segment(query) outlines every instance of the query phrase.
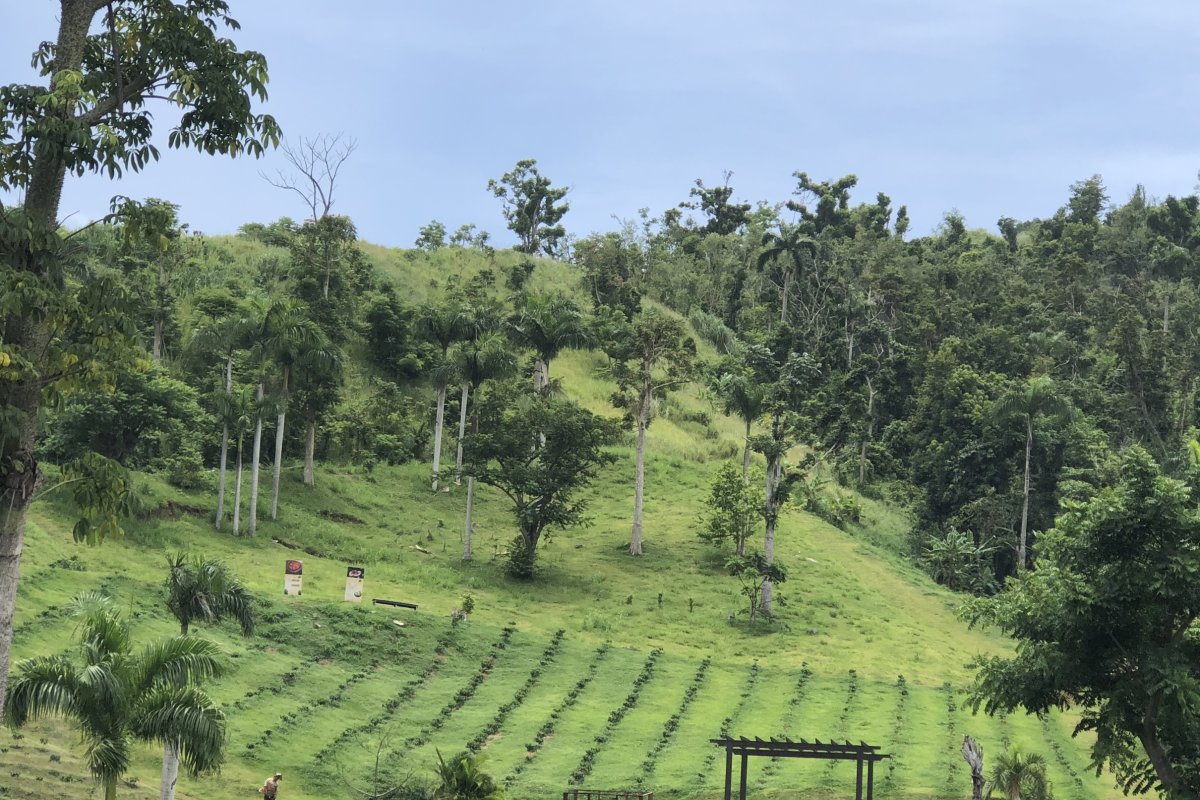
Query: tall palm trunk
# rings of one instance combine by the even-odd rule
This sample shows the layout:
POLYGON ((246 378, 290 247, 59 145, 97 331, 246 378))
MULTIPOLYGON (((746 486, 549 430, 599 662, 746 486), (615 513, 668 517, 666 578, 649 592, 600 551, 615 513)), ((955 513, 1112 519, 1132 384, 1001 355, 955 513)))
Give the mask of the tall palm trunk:
POLYGON ((282 383, 280 401, 280 407, 277 419, 273 472, 271 515, 272 520, 277 519, 278 504, 285 422, 288 397, 289 368, 284 367, 282 377, 282 383))
POLYGON ((163 347, 163 333, 164 323, 162 318, 156 314, 153 324, 152 359, 155 363, 161 363, 163 347))
MULTIPOLYGON (((463 561, 470 561, 473 557, 472 545, 473 533, 473 506, 475 490, 475 479, 473 475, 468 477, 468 481, 463 549, 463 561)), ((479 425, 478 415, 472 415, 472 433, 478 433, 479 425)))
MULTIPOLYGON (((773 564, 774 558, 776 524, 780 506, 778 492, 782 476, 782 454, 772 454, 769 460, 766 477, 765 519, 764 554, 768 565, 773 564)), ((773 585, 768 577, 762 584, 760 608, 767 617, 772 616, 773 585)))
POLYGON ((633 522, 629 549, 630 555, 642 555, 643 514, 645 479, 645 441, 649 415, 651 388, 648 379, 643 385, 637 421, 637 439, 635 465, 635 490, 633 522))
POLYGON ((116 796, 117 780, 117 775, 108 775, 103 778, 104 794, 105 800, 115 800, 116 796))
POLYGON ((791 269, 787 269, 784 274, 784 280, 781 298, 781 311, 780 322, 786 324, 788 316, 789 299, 791 292, 791 287, 793 279, 793 274, 791 269))
POLYGON ((742 470, 743 483, 749 485, 749 472, 751 461, 751 454, 750 439, 752 427, 752 420, 745 420, 745 441, 743 449, 742 470))
POLYGON ((264 395, 264 384, 261 379, 258 384, 256 395, 259 407, 256 411, 255 420, 255 431, 253 440, 251 472, 251 489, 249 513, 249 535, 252 537, 256 535, 257 521, 257 508, 259 473, 259 468, 261 453, 262 427, 262 412, 261 405, 264 395))
POLYGON ((178 743, 170 742, 164 745, 164 756, 161 777, 160 800, 174 800, 180 762, 178 748, 178 743))
POLYGON ((314 461, 315 457, 315 440, 317 423, 315 418, 307 420, 307 428, 305 442, 305 452, 303 474, 303 483, 307 486, 313 486, 315 483, 314 461))
MULTIPOLYGON (((224 515, 224 505, 227 471, 227 463, 229 430, 227 421, 223 426, 220 459, 217 507, 215 525, 216 529, 220 530, 224 515)), ((227 398, 231 397, 232 391, 232 354, 227 358, 226 367, 226 376, 225 389, 227 398)))
POLYGON ((446 385, 439 385, 437 391, 437 406, 435 422, 432 475, 432 491, 438 491, 442 445, 442 436, 444 425, 446 394, 446 385))
POLYGON ((463 458, 463 440, 465 433, 470 386, 470 382, 464 381, 461 388, 460 413, 456 458, 455 485, 461 485, 462 466, 463 458))
POLYGON ((868 404, 866 412, 867 418, 867 428, 860 447, 858 484, 860 488, 865 485, 866 465, 866 459, 868 446, 873 441, 874 429, 874 402, 875 392, 869 376, 866 380, 868 392, 868 404))
POLYGON ((1024 571, 1026 566, 1027 531, 1030 488, 1030 476, 1031 454, 1033 440, 1032 415, 1027 418, 1027 436, 1025 458, 1023 504, 1017 562, 1018 571, 1024 571))
POLYGON ((543 356, 539 356, 535 361, 534 368, 533 377, 535 393, 542 394, 545 392, 549 384, 549 359, 543 356))
POLYGON ((243 471, 243 435, 239 431, 237 440, 236 474, 234 498, 233 527, 233 531, 237 536, 240 532, 240 522, 241 494, 243 471))

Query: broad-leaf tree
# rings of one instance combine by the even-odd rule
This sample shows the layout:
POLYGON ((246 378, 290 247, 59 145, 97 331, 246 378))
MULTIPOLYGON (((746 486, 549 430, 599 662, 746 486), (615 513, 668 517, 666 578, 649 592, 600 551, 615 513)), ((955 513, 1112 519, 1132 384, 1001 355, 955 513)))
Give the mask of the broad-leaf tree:
POLYGON ((501 178, 488 180, 487 189, 503 201, 503 212, 509 227, 519 238, 518 250, 532 255, 543 253, 549 256, 557 256, 560 240, 566 236, 566 230, 559 222, 570 208, 564 199, 569 190, 565 187, 553 187, 549 178, 541 175, 537 168, 536 160, 526 159, 518 162, 512 171, 505 173, 501 178))
POLYGON ((1039 714, 1054 708, 1075 707, 1081 716, 1077 729, 1095 734, 1092 754, 1096 768, 1109 768, 1127 791, 1143 792, 1158 787, 1171 797, 1194 798, 1200 795, 1200 649, 1195 623, 1200 610, 1200 517, 1192 492, 1184 483, 1165 477, 1145 449, 1133 447, 1120 459, 1117 483, 1099 491, 1090 501, 1070 503, 1053 528, 1040 536, 1038 567, 1011 580, 996 598, 973 600, 964 611, 971 623, 995 625, 1016 639, 1016 655, 980 658, 972 702, 993 714, 1022 708, 1039 714))
POLYGON ((600 468, 616 460, 606 448, 619 438, 618 426, 560 397, 529 394, 527 388, 511 384, 495 384, 477 399, 480 430, 466 435, 464 469, 479 481, 499 489, 511 502, 519 532, 510 549, 508 571, 515 577, 526 579, 534 577, 538 544, 549 527, 567 528, 583 523, 586 501, 577 495, 598 473, 600 468))
POLYGON ((158 100, 182 112, 165 138, 169 147, 233 156, 245 153, 257 156, 279 141, 275 119, 255 112, 253 101, 266 98, 267 64, 261 53, 240 50, 222 29, 238 29, 224 0, 60 0, 57 33, 38 47, 33 58, 39 79, 0 87, 0 189, 21 192, 24 200, 17 207, 0 207, 0 332, 9 372, 0 383, 0 687, 7 681, 13 619, 26 512, 38 483, 37 448, 39 411, 45 391, 62 391, 92 367, 102 373, 129 318, 110 315, 114 298, 101 284, 75 287, 63 282, 63 237, 59 230, 59 205, 66 176, 99 173, 115 177, 140 170, 158 157, 151 101, 158 100), (72 327, 84 334, 64 338, 72 327))
MULTIPOLYGON (((105 800, 115 799, 118 779, 128 770, 134 741, 156 742, 174 751, 175 756, 193 775, 217 769, 222 761, 225 739, 224 716, 219 707, 196 685, 204 679, 219 676, 225 670, 219 648, 212 642, 194 637, 173 637, 135 650, 128 619, 124 618, 110 600, 92 593, 75 599, 75 612, 80 619, 80 645, 77 659, 64 655, 38 657, 18 663, 6 693, 5 721, 14 728, 44 717, 66 717, 80 727, 91 772, 103 784, 105 800)), ((168 799, 174 791, 174 779, 164 762, 162 795, 168 799)))

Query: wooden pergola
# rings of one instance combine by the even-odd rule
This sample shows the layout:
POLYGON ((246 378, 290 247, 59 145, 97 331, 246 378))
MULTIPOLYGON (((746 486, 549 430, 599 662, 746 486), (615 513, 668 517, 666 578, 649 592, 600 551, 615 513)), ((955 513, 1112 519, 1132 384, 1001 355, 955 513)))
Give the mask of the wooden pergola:
POLYGON ((847 741, 843 743, 782 739, 764 740, 760 738, 730 737, 709 740, 714 744, 726 750, 725 788, 724 795, 725 800, 733 800, 732 785, 734 755, 740 756, 739 800, 747 800, 747 769, 749 756, 766 756, 776 758, 800 758, 834 760, 852 760, 856 762, 856 800, 873 800, 874 763, 890 757, 890 755, 877 752, 879 748, 862 742, 856 745, 847 741), (866 768, 866 793, 864 799, 864 764, 866 768))

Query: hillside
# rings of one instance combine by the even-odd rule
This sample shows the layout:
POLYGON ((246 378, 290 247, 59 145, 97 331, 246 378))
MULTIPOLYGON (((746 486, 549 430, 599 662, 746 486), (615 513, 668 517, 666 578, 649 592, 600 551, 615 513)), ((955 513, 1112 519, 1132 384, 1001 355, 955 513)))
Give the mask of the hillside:
MULTIPOLYGON (((663 798, 720 797, 723 765, 708 740, 719 734, 865 740, 894 755, 877 774, 878 797, 960 797, 969 793, 969 775, 958 751, 964 734, 972 734, 991 755, 1014 743, 1045 754, 1057 797, 1079 800, 1116 796, 1109 779, 1092 776, 1083 742, 1070 739, 1071 719, 973 716, 962 704, 972 656, 1008 647, 988 631, 969 630, 954 616, 959 599, 910 565, 903 556, 906 521, 894 510, 865 499, 866 520, 846 532, 794 509, 782 517, 777 554, 792 570, 779 595, 779 627, 766 634, 730 621, 745 603, 714 550, 696 539, 696 519, 713 473, 740 448, 737 425, 721 417, 695 390, 670 401, 649 431, 645 557, 625 554, 632 499, 632 450, 627 440, 618 450, 619 459, 589 491, 591 526, 553 535, 539 558, 545 575, 531 584, 505 578, 496 557, 515 532, 504 498, 484 487, 478 492, 475 563, 459 560, 465 488, 429 495, 426 465, 320 468, 314 490, 301 485, 298 467, 286 470, 279 522, 264 521, 255 540, 212 532, 210 491, 182 492, 149 475, 138 477, 143 513, 127 527, 127 538, 92 549, 71 544, 70 515, 53 496, 35 506, 29 525, 14 642, 17 658, 62 651, 74 628, 63 607, 74 593, 100 584, 135 615, 139 640, 174 632, 160 595, 166 551, 185 549, 229 562, 261 600, 261 625, 255 637, 242 641, 229 628, 196 631, 221 641, 236 669, 213 690, 229 716, 228 761, 220 777, 180 781, 180 797, 213 800, 251 796, 266 774, 282 770, 284 799, 359 798, 371 791, 376 755, 382 755, 380 784, 429 779, 436 750, 447 756, 474 741, 483 747, 487 770, 506 780, 512 798, 554 797, 576 777, 585 788, 648 788, 663 798), (366 596, 416 602, 416 612, 342 602, 345 566, 366 567, 366 596), (283 561, 304 559, 304 595, 296 599, 281 595, 283 561), (468 592, 476 602, 469 620, 453 626, 450 615, 468 592)), ((75 739, 62 723, 44 723, 19 733, 0 731, 0 798, 90 797, 94 791, 75 739)), ((755 796, 846 796, 854 770, 812 762, 751 762, 750 785, 755 796)), ((421 300, 453 271, 476 272, 483 262, 366 247, 372 262, 421 300)), ((595 375, 601 356, 571 351, 552 365, 567 394, 596 412, 611 414, 608 383, 595 375)), ((140 747, 123 798, 155 796, 160 754, 140 747)), ((533 276, 540 285, 567 285, 569 267, 546 263, 533 276)), ((251 246, 233 238, 214 242, 215 249, 251 246)), ((245 261, 271 254, 258 245, 245 261)))

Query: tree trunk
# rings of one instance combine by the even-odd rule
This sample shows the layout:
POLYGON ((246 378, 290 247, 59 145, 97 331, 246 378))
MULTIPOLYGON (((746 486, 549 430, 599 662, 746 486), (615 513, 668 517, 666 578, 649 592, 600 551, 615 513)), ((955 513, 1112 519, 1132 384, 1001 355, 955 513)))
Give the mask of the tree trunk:
POLYGON ((786 269, 784 275, 784 280, 781 299, 781 311, 780 322, 787 324, 789 297, 791 292, 792 276, 792 270, 786 269))
POLYGON ((629 551, 631 555, 642 555, 643 514, 645 479, 645 440, 649 414, 650 388, 648 384, 643 387, 637 422, 637 434, 635 478, 635 492, 633 521, 629 551))
POLYGON ((155 363, 161 363, 163 347, 163 331, 164 323, 162 317, 156 314, 153 324, 152 359, 155 363))
POLYGON ((971 768, 972 788, 972 800, 982 800, 985 783, 984 772, 984 759, 982 749, 972 737, 965 735, 962 747, 962 755, 971 768))
POLYGON ((461 485, 463 450, 463 438, 465 434, 470 385, 469 382, 464 381, 461 388, 460 413, 456 458, 455 481, 455 485, 461 485))
POLYGON ((161 777, 160 800, 174 800, 176 783, 178 777, 180 760, 177 743, 172 742, 165 745, 161 777))
MULTIPOLYGON (((227 469, 228 443, 229 436, 228 423, 224 423, 223 427, 220 460, 218 494, 215 527, 220 530, 224 515, 224 502, 226 485, 227 469)), ((232 396, 232 368, 233 360, 232 355, 227 356, 225 389, 227 398, 232 396)))
POLYGON ((468 476, 467 487, 466 513, 463 546, 463 561, 471 561, 473 557, 472 548, 473 524, 473 505, 475 484, 475 480, 473 476, 468 476))
POLYGON ((280 408, 277 419, 273 472, 271 515, 272 520, 277 519, 278 504, 286 413, 287 409, 289 369, 284 367, 280 401, 280 408))
MULTIPOLYGON (((772 454, 768 461, 766 480, 764 554, 768 565, 773 564, 774 558, 775 532, 779 508, 777 494, 782 475, 782 454, 772 454)), ((772 613, 773 585, 769 578, 763 580, 760 605, 763 613, 770 617, 772 613)))
POLYGON ((117 775, 108 775, 103 778, 104 794, 105 800, 116 800, 117 779, 117 775))
POLYGON ((226 483, 226 474, 228 447, 228 424, 223 425, 218 484, 218 493, 215 526, 216 530, 220 530, 224 515, 224 503, 226 483))
POLYGON ((304 465, 303 472, 303 483, 307 486, 313 486, 315 483, 314 466, 315 446, 315 440, 317 423, 315 419, 308 419, 307 424, 304 465))
POLYGON ((749 485, 749 470, 751 462, 751 454, 750 439, 752 427, 752 420, 745 420, 745 441, 743 449, 742 466, 742 471, 743 483, 749 485))
POLYGON ((1018 551, 1017 566, 1018 572, 1023 572, 1026 566, 1027 532, 1030 489, 1030 476, 1031 454, 1033 439, 1032 416, 1028 416, 1027 421, 1027 436, 1025 458, 1023 501, 1021 524, 1018 551))
POLYGON ((1154 722, 1152 718, 1143 718, 1140 725, 1134 725, 1133 728, 1160 782, 1165 790, 1162 796, 1186 798, 1196 798, 1197 794, 1193 788, 1185 784, 1172 764, 1166 750, 1154 730, 1154 722))
POLYGON ((237 536, 240 532, 240 505, 243 471, 243 443, 242 436, 239 432, 239 437, 237 445, 236 474, 234 501, 233 524, 233 531, 237 536))
POLYGON ((868 392, 867 421, 867 427, 866 434, 861 444, 859 458, 859 468, 858 485, 860 489, 865 485, 866 457, 868 446, 873 440, 874 419, 873 406, 875 393, 869 376, 866 381, 868 392))
MULTIPOLYGON (((257 506, 260 458, 261 454, 262 426, 262 412, 260 407, 256 414, 256 419, 252 450, 251 479, 251 491, 249 513, 249 535, 252 537, 256 535, 257 519, 257 506)), ((264 395, 264 383, 259 380, 256 397, 260 406, 264 395)))
POLYGON ((534 368, 533 377, 535 393, 544 395, 549 385, 549 375, 548 371, 549 365, 549 360, 539 356, 535 361, 534 368))
POLYGON ((438 488, 442 445, 442 435, 444 424, 446 393, 446 385, 440 385, 437 390, 437 407, 435 423, 432 474, 432 491, 436 492, 438 488))

